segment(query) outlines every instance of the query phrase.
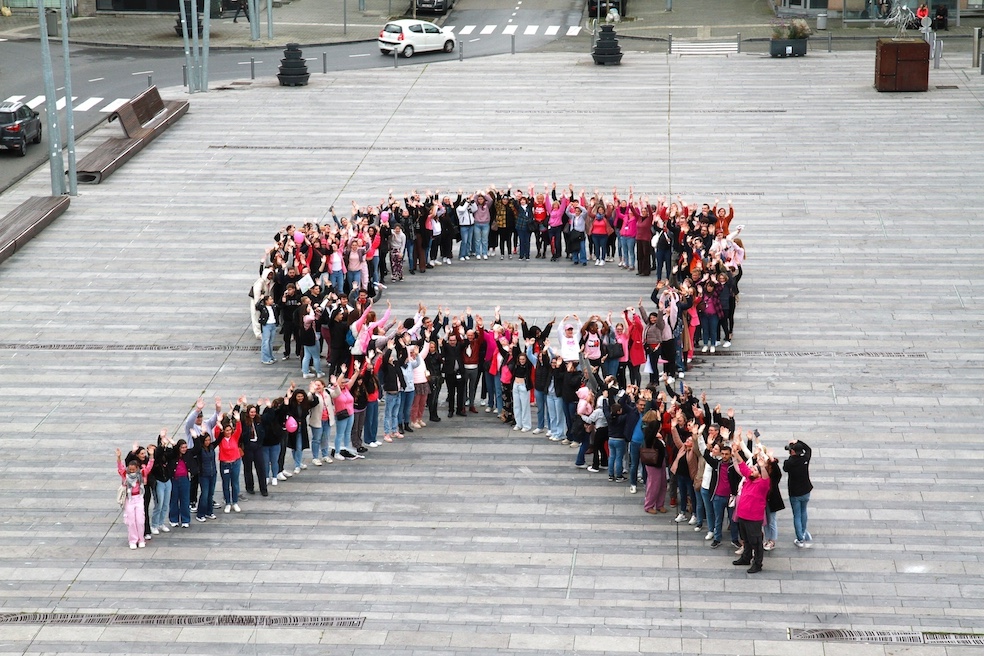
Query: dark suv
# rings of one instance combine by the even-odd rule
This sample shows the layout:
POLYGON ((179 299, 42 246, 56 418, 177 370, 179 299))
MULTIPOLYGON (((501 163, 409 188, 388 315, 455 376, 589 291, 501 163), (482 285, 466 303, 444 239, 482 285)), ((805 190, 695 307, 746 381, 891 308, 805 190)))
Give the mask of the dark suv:
POLYGON ((27 144, 29 140, 36 144, 42 141, 42 125, 39 114, 28 106, 18 102, 5 102, 0 105, 0 146, 16 151, 21 156, 26 155, 27 144))

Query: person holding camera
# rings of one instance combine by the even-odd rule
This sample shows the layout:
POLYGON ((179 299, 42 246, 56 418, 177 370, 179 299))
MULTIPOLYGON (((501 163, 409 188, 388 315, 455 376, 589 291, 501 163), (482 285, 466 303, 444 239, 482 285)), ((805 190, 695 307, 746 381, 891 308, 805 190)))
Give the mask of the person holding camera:
POLYGON ((789 456, 783 464, 783 470, 788 474, 788 494, 793 517, 795 536, 794 545, 801 548, 811 548, 813 539, 808 530, 808 513, 807 509, 813 487, 809 475, 809 467, 812 451, 808 445, 800 440, 791 440, 784 448, 789 452, 789 456))

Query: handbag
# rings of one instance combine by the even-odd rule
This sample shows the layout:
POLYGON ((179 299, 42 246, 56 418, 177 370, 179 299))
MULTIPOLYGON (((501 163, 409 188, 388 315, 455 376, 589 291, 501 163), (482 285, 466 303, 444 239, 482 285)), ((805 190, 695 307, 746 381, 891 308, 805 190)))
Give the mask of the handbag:
POLYGON ((625 355, 623 345, 616 339, 609 338, 607 345, 607 351, 609 359, 615 360, 619 360, 625 355))
POLYGON ((640 459, 643 465, 653 466, 657 466, 658 460, 658 452, 655 448, 642 446, 640 449, 640 459))
POLYGON ((349 417, 351 413, 347 409, 343 408, 343 409, 336 411, 335 416, 337 420, 341 420, 345 419, 349 417))
POLYGON ((118 487, 117 494, 117 503, 120 507, 124 507, 129 491, 125 482, 124 482, 118 487))

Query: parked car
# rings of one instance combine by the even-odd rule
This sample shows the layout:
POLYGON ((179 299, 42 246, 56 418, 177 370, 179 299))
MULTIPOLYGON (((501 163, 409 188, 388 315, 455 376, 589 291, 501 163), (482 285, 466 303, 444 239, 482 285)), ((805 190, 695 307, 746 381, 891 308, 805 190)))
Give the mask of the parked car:
POLYGON ((443 14, 451 10, 454 4, 455 0, 416 0, 416 7, 418 12, 431 12, 443 14))
POLYGON ((604 21, 611 9, 615 9, 621 18, 627 16, 627 4, 628 0, 587 0, 587 12, 589 20, 599 17, 599 2, 600 4, 600 18, 604 21))
POLYGON ((42 139, 42 124, 39 114, 28 106, 19 102, 5 102, 0 105, 0 146, 16 151, 19 156, 25 156, 28 142, 38 144, 42 139))
POLYGON ((392 54, 394 50, 403 56, 409 58, 416 52, 435 51, 453 52, 455 45, 455 38, 453 34, 430 22, 420 20, 404 19, 388 22, 383 28, 378 37, 378 45, 382 54, 392 54))

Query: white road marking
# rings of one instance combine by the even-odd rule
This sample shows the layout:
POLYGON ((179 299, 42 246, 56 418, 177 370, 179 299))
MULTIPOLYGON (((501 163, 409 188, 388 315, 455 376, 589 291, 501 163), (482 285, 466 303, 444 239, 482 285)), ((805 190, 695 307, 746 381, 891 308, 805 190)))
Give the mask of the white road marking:
POLYGON ((528 25, 524 31, 524 35, 535 35, 539 29, 539 25, 528 25))
POLYGON ((581 30, 581 26, 569 26, 567 31, 566 36, 577 36, 581 30))
POLYGON ((559 26, 548 26, 545 31, 545 35, 548 36, 553 36, 557 34, 559 30, 559 26))
POLYGON ((469 42, 472 43, 476 42, 480 40, 480 38, 473 38, 475 39, 470 39, 469 42))
POLYGON ((456 26, 445 26, 444 29, 444 31, 451 33, 453 33, 456 28, 456 26))
POLYGON ((493 33, 495 30, 497 26, 495 25, 487 25, 481 30, 480 34, 484 35, 488 35, 493 33))
MULTIPOLYGON (((61 110, 65 108, 66 102, 66 98, 62 97, 56 101, 56 110, 61 110)), ((77 101, 77 97, 72 97, 73 104, 76 99, 77 101)))
POLYGON ((515 34, 518 28, 518 26, 514 25, 509 25, 504 28, 503 33, 505 35, 510 35, 515 34))
POLYGON ((98 111, 105 113, 109 113, 115 111, 125 103, 129 102, 129 99, 125 98, 118 98, 107 105, 98 111))
POLYGON ((98 78, 96 78, 88 80, 88 82, 95 82, 104 80, 106 78, 100 77, 98 78))
POLYGON ((359 57, 367 57, 371 55, 368 53, 364 53, 362 54, 355 54, 349 55, 350 58, 359 57))
POLYGON ((84 112, 89 110, 104 100, 103 98, 95 97, 90 97, 82 103, 75 107, 74 111, 84 112))
POLYGON ((45 101, 45 95, 40 95, 30 100, 27 104, 31 109, 35 109, 39 106, 45 101))
POLYGON ((476 26, 472 25, 465 25, 467 26, 463 27, 459 33, 461 35, 466 35, 471 34, 474 30, 476 26))

